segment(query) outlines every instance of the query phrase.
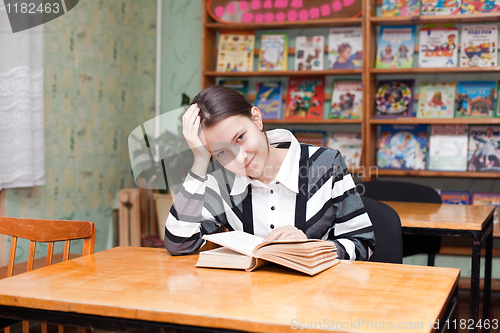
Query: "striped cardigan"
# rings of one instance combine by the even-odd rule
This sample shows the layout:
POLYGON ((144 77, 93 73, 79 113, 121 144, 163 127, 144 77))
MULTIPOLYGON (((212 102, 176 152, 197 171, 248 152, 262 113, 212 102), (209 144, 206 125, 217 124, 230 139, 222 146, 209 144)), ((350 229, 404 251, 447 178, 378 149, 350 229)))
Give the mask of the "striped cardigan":
MULTIPOLYGON (((374 250, 375 240, 371 222, 360 198, 355 189, 355 185, 342 156, 337 150, 300 143, 299 179, 298 180, 299 190, 296 196, 295 211, 295 220, 289 223, 305 233, 308 238, 334 241, 340 259, 368 260, 374 250), (302 170, 308 170, 307 177, 302 170), (322 188, 328 186, 327 190, 322 188)), ((171 255, 187 254, 197 250, 204 244, 203 235, 212 233, 223 227, 232 230, 242 230, 253 234, 252 205, 252 188, 250 184, 242 195, 230 195, 235 175, 221 166, 216 160, 212 159, 206 177, 202 179, 190 171, 170 211, 165 228, 165 247, 171 255), (231 214, 227 214, 231 210, 231 214)), ((286 148, 290 146, 289 142, 282 142, 278 148, 286 148)))

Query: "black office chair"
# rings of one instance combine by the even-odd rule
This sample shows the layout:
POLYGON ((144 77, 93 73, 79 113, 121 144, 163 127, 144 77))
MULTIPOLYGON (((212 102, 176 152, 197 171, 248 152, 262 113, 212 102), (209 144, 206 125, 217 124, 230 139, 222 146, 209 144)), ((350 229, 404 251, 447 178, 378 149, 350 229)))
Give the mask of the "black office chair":
MULTIPOLYGON (((357 184, 357 189, 359 194, 373 199, 384 201, 411 202, 434 203, 442 203, 441 197, 433 188, 418 184, 405 182, 381 181, 372 181, 370 182, 362 182, 357 184)), ((428 266, 434 266, 435 260, 435 254, 439 252, 441 241, 441 237, 435 236, 427 236, 403 235, 403 257, 424 253, 428 255, 428 266)))
POLYGON ((366 197, 361 197, 361 198, 373 225, 376 243, 374 252, 368 261, 375 262, 380 262, 400 264, 402 263, 403 253, 403 247, 401 223, 399 216, 393 208, 377 200, 366 197))

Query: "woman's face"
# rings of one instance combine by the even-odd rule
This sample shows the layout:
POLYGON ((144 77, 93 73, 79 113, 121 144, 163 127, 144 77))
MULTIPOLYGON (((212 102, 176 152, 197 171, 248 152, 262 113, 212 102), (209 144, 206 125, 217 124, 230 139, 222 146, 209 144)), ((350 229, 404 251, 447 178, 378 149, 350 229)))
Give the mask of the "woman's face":
POLYGON ((268 146, 265 135, 261 131, 263 127, 260 111, 255 106, 252 110, 252 118, 240 115, 232 116, 221 121, 214 126, 208 128, 204 128, 200 137, 202 142, 207 146, 213 157, 217 159, 226 169, 232 172, 258 179, 262 176, 268 162, 268 146))

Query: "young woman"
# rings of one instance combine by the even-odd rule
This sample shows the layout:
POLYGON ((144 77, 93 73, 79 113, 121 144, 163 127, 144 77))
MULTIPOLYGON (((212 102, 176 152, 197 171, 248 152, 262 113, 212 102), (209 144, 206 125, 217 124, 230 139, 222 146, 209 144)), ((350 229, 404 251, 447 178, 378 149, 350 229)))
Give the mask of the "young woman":
POLYGON ((261 113, 238 92, 223 86, 212 86, 199 93, 183 117, 183 134, 194 155, 194 163, 171 209, 165 228, 165 247, 173 255, 187 254, 197 250, 204 244, 203 235, 212 233, 223 226, 231 230, 241 230, 265 238, 264 242, 279 239, 305 239, 309 238, 329 240, 335 242, 340 259, 366 260, 371 256, 375 243, 372 226, 347 167, 340 153, 336 150, 299 143, 289 131, 281 129, 264 132, 261 113))

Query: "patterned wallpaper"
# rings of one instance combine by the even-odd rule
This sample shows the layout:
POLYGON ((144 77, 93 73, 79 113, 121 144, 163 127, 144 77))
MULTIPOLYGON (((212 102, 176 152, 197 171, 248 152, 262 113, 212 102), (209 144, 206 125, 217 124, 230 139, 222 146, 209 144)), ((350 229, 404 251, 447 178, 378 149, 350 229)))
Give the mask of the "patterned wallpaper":
MULTIPOLYGON (((46 186, 7 190, 6 203, 8 216, 82 220, 92 220, 96 226, 96 252, 112 247, 113 228, 111 212, 119 189, 135 186, 131 174, 127 143, 128 135, 136 126, 154 117, 155 101, 156 33, 156 0, 84 0, 68 13, 59 18, 44 25, 45 125, 46 186)), ((16 260, 26 260, 29 244, 21 241, 16 260)), ((37 249, 37 254, 44 255, 42 246, 37 249)))

